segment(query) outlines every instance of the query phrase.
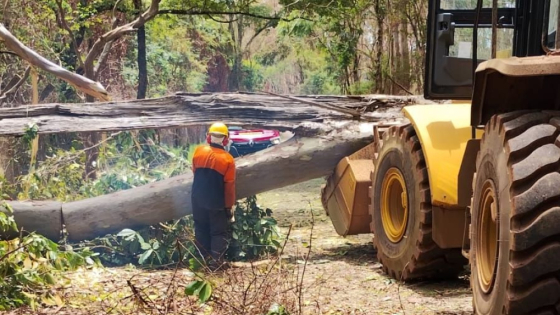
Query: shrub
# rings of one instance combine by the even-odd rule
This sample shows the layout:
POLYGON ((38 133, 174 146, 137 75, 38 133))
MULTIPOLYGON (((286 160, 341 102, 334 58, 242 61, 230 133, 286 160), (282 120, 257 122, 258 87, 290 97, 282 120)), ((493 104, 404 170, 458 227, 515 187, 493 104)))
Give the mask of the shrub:
POLYGON ((254 195, 236 203, 236 208, 234 213, 235 221, 232 225, 231 235, 232 237, 228 251, 228 257, 232 260, 248 260, 260 257, 266 254, 275 253, 280 246, 278 239, 277 222, 272 216, 272 210, 268 209, 262 209, 257 203, 257 199, 254 195))

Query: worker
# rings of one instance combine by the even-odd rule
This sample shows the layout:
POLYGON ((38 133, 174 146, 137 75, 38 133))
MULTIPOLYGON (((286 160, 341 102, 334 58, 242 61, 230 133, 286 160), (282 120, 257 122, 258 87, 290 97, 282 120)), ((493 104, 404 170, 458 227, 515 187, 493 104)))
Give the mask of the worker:
POLYGON ((233 208, 235 201, 235 166, 234 159, 227 150, 229 143, 229 132, 227 126, 222 123, 215 123, 209 128, 206 139, 208 145, 200 146, 194 151, 192 166, 194 177, 191 197, 195 230, 195 241, 212 271, 225 266, 223 257, 228 246, 227 239, 228 221, 233 221, 233 208))

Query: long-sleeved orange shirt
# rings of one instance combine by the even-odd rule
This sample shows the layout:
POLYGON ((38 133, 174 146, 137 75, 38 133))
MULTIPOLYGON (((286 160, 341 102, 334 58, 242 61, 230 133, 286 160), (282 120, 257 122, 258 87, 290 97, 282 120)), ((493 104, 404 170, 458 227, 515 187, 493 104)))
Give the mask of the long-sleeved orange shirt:
POLYGON ((194 180, 192 190, 192 198, 200 205, 210 209, 229 208, 233 207, 236 199, 235 182, 235 165, 233 157, 226 151, 221 146, 213 144, 209 146, 201 146, 196 149, 193 157, 192 166, 194 176, 194 180))

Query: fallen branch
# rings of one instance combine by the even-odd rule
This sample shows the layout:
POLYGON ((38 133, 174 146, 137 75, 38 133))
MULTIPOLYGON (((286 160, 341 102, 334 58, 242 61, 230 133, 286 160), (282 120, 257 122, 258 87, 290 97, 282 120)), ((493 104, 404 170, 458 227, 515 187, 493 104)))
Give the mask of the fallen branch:
POLYGON ((302 103, 314 106, 347 114, 351 115, 353 118, 358 119, 362 116, 362 114, 354 110, 339 107, 328 104, 325 104, 299 98, 289 96, 281 95, 276 94, 271 92, 264 92, 264 93, 296 101, 302 103))
POLYGON ((0 38, 9 49, 10 49, 20 57, 34 66, 50 73, 62 79, 72 85, 79 90, 87 94, 105 101, 110 99, 108 93, 100 83, 93 81, 82 76, 71 72, 57 65, 43 57, 36 52, 26 46, 15 37, 0 23, 0 38))
POLYGON ((31 66, 28 66, 25 71, 24 74, 15 85, 10 88, 5 92, 0 95, 0 104, 2 104, 10 95, 15 94, 18 90, 28 78, 31 70, 31 66))
POLYGON ((400 88, 405 92, 410 95, 415 95, 407 89, 402 85, 394 80, 391 76, 387 74, 387 76, 391 82, 398 86, 400 88))
POLYGON ((313 210, 310 206, 311 218, 312 218, 311 223, 311 227, 309 239, 308 250, 307 254, 304 261, 304 264, 302 272, 300 281, 298 284, 298 290, 297 288, 298 293, 299 313, 299 314, 303 314, 302 306, 303 298, 303 283, 305 274, 312 248, 313 230, 314 230, 315 220, 313 210))
POLYGON ((8 54, 14 56, 19 57, 16 53, 9 51, 0 51, 0 54, 8 54))
POLYGON ((313 103, 331 103, 340 108, 347 107, 369 111, 361 117, 370 121, 386 121, 403 116, 398 109, 409 103, 410 97, 388 100, 397 105, 390 109, 376 111, 372 108, 380 103, 371 103, 376 96, 349 97, 339 96, 298 97, 296 101, 280 97, 258 94, 232 93, 201 93, 199 94, 181 94, 163 98, 116 102, 76 104, 43 104, 31 107, 27 106, 0 109, 0 135, 22 136, 25 132, 25 126, 37 124, 39 134, 75 132, 106 132, 128 130, 172 128, 207 125, 216 120, 221 120, 230 124, 254 127, 276 128, 282 130, 291 130, 303 124, 310 125, 317 122, 317 129, 325 127, 325 123, 331 121, 350 121, 350 117, 323 106, 308 106, 301 103, 313 99, 313 103))
POLYGON ((2 256, 0 258, 0 262, 5 259, 10 255, 17 251, 18 251, 30 245, 33 242, 27 242, 29 243, 25 243, 12 250, 9 251, 2 256))

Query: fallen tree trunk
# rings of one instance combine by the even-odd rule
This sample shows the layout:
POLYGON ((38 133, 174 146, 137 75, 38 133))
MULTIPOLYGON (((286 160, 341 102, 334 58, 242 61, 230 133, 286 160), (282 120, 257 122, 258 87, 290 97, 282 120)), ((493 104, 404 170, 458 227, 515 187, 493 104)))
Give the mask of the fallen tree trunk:
MULTIPOLYGON (((125 228, 138 228, 181 217, 192 213, 190 195, 193 176, 190 172, 183 175, 135 188, 89 199, 62 204, 55 202, 11 202, 17 224, 27 230, 35 231, 54 239, 58 238, 61 222, 65 226, 70 240, 77 241, 88 239, 119 231, 125 228), (51 210, 58 208, 59 215, 51 210), (46 210, 49 214, 43 215, 46 210)), ((243 198, 270 190, 328 175, 342 158, 366 146, 372 139, 372 131, 360 133, 357 128, 347 129, 335 135, 311 138, 299 138, 295 137, 284 143, 249 156, 236 160, 237 176, 237 198, 243 198)))
MULTIPOLYGON (((260 94, 228 93, 203 93, 201 94, 180 94, 164 98, 117 102, 74 104, 44 104, 31 107, 24 106, 0 109, 0 135, 22 136, 28 126, 34 124, 38 125, 38 134, 73 132, 100 132, 145 129, 174 128, 209 124, 219 119, 230 124, 247 126, 273 128, 288 130, 304 122, 347 121, 351 120, 353 116, 324 108, 316 107, 280 97, 260 94)), ((363 118, 369 121, 389 120, 394 117, 400 117, 400 108, 405 105, 416 103, 417 99, 410 97, 392 98, 369 96, 299 96, 300 99, 320 103, 326 103, 342 108, 349 108, 363 113, 363 118)))

